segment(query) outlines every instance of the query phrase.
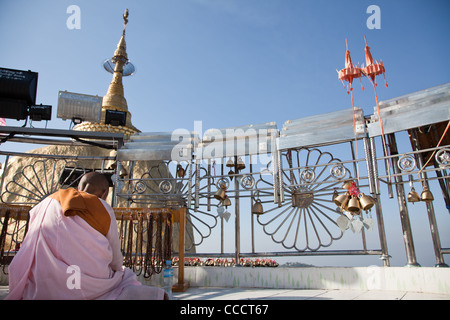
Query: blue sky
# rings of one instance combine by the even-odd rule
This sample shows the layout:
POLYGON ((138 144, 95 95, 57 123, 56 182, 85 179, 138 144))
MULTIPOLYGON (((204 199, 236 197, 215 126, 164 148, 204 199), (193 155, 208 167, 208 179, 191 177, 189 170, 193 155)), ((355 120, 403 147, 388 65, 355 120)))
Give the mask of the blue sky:
MULTIPOLYGON (((350 97, 337 77, 336 69, 344 68, 346 38, 354 63, 364 63, 364 34, 375 58, 384 61, 389 88, 379 85, 378 94, 380 101, 449 82, 450 22, 448 15, 450 4, 449 0, 399 0, 391 1, 339 0, 166 0, 138 1, 20 0, 12 1, 0 0, 0 67, 39 71, 37 103, 53 105, 53 116, 47 127, 69 129, 69 123, 56 118, 58 90, 104 96, 112 76, 102 68, 103 61, 112 56, 122 31, 122 14, 127 7, 130 13, 126 39, 128 56, 138 71, 134 75, 124 79, 125 94, 134 126, 143 131, 171 131, 181 127, 193 131, 195 121, 202 121, 203 129, 229 127, 275 121, 280 129, 286 120, 320 114, 351 107, 350 97), (368 18, 367 7, 374 4, 381 8, 381 29, 368 30, 366 23, 368 18), (70 15, 66 11, 69 5, 78 5, 81 11, 81 29, 67 29, 66 22, 70 15)), ((361 91, 359 79, 355 83, 355 104, 363 108, 366 115, 372 114, 375 101, 369 82, 363 79, 365 91, 361 91)), ((433 265, 433 256, 428 254, 419 263, 433 265)), ((23 125, 15 120, 7 120, 8 125, 23 125)), ((426 249, 432 251, 426 231, 426 249)), ((34 127, 44 127, 45 123, 33 122, 34 127)), ((445 226, 449 227, 448 217, 444 216, 445 226)))
MULTIPOLYGON (((446 1, 313 1, 291 0, 186 0, 152 1, 0 1, 0 16, 2 48, 0 59, 2 66, 39 72, 38 102, 54 105, 52 125, 69 126, 56 118, 57 92, 61 90, 102 95, 106 93, 111 77, 101 66, 103 61, 112 56, 122 30, 122 12, 129 7, 130 15, 126 38, 129 58, 138 69, 135 75, 124 80, 125 92, 134 125, 143 131, 170 131, 177 128, 192 128, 194 120, 202 120, 205 127, 225 127, 274 121, 280 126, 287 120, 349 107, 349 99, 335 71, 344 67, 346 37, 354 62, 364 63, 364 34, 375 58, 384 60, 389 89, 379 88, 380 99, 390 98, 442 83, 448 82, 450 21, 445 16, 450 4, 446 1), (81 10, 81 29, 69 30, 66 26, 67 6, 77 4, 81 10), (370 4, 377 4, 381 10, 381 30, 369 30, 365 24, 370 15, 365 12, 370 4)), ((364 108, 367 114, 373 113, 374 101, 372 91, 362 92, 356 82, 355 103, 364 108)))

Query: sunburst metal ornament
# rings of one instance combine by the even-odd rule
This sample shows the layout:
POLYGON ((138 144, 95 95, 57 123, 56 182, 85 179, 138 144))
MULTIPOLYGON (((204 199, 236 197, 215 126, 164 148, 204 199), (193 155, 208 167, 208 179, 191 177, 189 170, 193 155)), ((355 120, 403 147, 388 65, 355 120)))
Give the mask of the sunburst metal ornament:
POLYGON ((52 159, 47 159, 43 160, 38 160, 33 163, 26 166, 15 174, 11 180, 6 185, 5 190, 1 196, 2 202, 7 204, 22 205, 35 205, 56 191, 61 188, 73 187, 77 185, 80 178, 86 171, 84 168, 80 167, 74 162, 64 160, 52 159), (69 169, 67 176, 62 174, 65 168, 69 169), (15 200, 9 201, 10 198, 15 200))
MULTIPOLYGON (((331 200, 336 188, 342 184, 342 180, 349 178, 349 170, 345 168, 339 159, 334 158, 332 154, 315 149, 302 148, 289 150, 282 154, 282 158, 287 162, 288 167, 283 167, 283 183, 284 203, 279 206, 268 199, 271 195, 260 192, 259 197, 264 204, 264 212, 257 215, 257 222, 263 226, 263 231, 271 237, 273 241, 280 244, 287 249, 294 249, 300 252, 307 251, 315 251, 322 247, 329 247, 333 241, 341 238, 343 233, 335 221, 341 214, 331 200)), ((262 176, 257 182, 257 188, 264 188, 265 183, 271 186, 270 182, 264 180, 262 176)))

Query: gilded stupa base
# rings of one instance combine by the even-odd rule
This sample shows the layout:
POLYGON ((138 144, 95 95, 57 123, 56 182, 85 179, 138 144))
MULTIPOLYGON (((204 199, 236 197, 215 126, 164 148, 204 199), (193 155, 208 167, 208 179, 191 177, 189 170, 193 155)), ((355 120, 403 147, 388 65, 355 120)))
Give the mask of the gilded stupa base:
POLYGON ((121 133, 125 135, 125 140, 128 140, 131 135, 141 132, 139 130, 133 126, 120 126, 122 125, 117 126, 107 125, 103 123, 101 123, 83 122, 83 123, 76 125, 73 129, 73 130, 84 131, 96 132, 117 133, 121 133))

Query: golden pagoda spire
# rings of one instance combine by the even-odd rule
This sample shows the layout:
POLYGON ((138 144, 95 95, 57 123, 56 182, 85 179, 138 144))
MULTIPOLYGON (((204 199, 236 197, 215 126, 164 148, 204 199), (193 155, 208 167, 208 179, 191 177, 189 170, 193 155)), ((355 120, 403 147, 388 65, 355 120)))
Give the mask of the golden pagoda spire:
POLYGON ((126 138, 135 133, 140 132, 131 124, 131 114, 128 110, 128 106, 124 94, 124 90, 122 81, 122 77, 130 74, 124 74, 124 67, 129 65, 134 68, 131 63, 128 62, 128 58, 126 50, 125 34, 126 26, 128 22, 128 8, 123 15, 124 22, 122 35, 118 43, 113 57, 108 61, 106 63, 114 64, 113 77, 106 94, 103 98, 102 105, 101 119, 99 123, 84 122, 74 127, 74 130, 125 133, 126 138), (105 124, 106 110, 123 111, 127 113, 125 126, 111 126, 105 124))

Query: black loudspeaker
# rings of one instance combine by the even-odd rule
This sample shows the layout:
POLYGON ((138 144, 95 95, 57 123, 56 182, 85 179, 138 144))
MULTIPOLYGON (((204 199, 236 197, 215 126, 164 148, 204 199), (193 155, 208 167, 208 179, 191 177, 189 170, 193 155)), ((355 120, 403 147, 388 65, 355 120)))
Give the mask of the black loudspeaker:
POLYGON ((113 126, 125 126, 127 113, 125 111, 107 110, 106 111, 105 120, 105 124, 109 124, 113 126))
POLYGON ((28 107, 35 105, 37 89, 38 73, 29 71, 17 70, 14 69, 0 68, 0 118, 6 118, 20 120, 27 119, 28 111, 28 107))
POLYGON ((50 105, 44 105, 40 104, 42 105, 38 105, 32 106, 30 107, 29 112, 30 119, 34 121, 51 120, 52 106, 50 105))

